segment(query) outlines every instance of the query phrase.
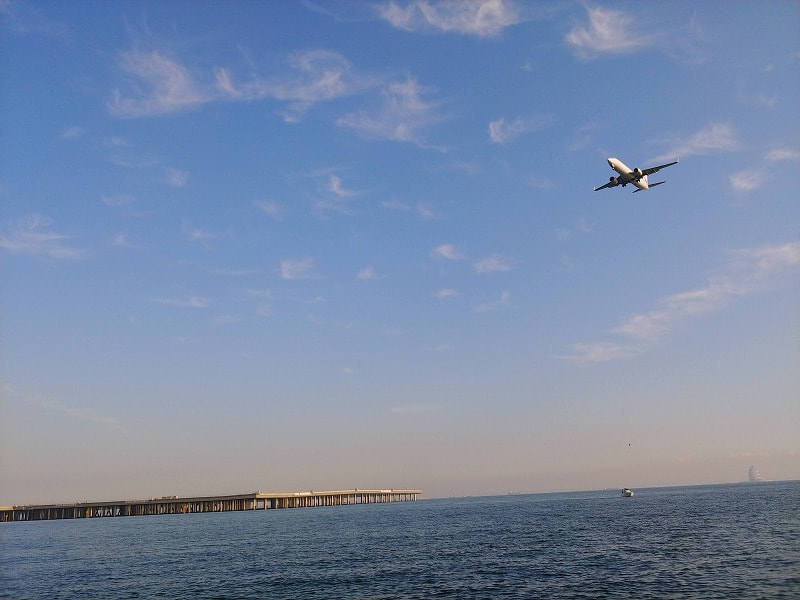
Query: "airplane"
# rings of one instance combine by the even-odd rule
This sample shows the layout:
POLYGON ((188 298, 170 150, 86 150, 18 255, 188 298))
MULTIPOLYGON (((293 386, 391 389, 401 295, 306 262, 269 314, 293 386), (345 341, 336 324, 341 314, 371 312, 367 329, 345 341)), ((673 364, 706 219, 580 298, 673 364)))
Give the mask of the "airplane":
POLYGON ((620 185, 624 187, 629 183, 633 184, 637 188, 634 192, 646 190, 666 182, 664 181, 653 183, 648 183, 648 176, 657 172, 661 169, 677 164, 677 160, 673 162, 666 164, 644 169, 635 168, 631 169, 617 158, 612 157, 607 159, 607 161, 610 167, 620 175, 612 176, 608 183, 594 189, 596 191, 620 185))

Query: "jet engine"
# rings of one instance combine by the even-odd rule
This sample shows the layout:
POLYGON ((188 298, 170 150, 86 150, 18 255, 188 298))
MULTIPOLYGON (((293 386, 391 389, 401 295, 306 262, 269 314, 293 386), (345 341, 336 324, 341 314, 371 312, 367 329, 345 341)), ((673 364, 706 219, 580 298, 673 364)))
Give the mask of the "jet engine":
POLYGON ((643 175, 643 173, 641 169, 637 167, 633 170, 633 174, 636 180, 639 180, 643 175))
POLYGON ((609 182, 613 185, 618 185, 618 183, 619 183, 617 178, 613 176, 612 175, 609 179, 609 182))

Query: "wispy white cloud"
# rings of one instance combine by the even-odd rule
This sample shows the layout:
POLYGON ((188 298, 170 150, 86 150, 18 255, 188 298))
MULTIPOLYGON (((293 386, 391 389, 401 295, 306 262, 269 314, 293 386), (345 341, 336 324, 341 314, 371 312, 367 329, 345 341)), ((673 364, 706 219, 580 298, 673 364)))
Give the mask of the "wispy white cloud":
POLYGON ((740 143, 733 128, 730 123, 714 122, 704 127, 695 133, 685 137, 678 137, 666 142, 670 147, 668 151, 652 159, 655 163, 667 160, 673 160, 691 155, 702 155, 733 151, 740 149, 740 143))
POLYGON ((763 92, 750 90, 748 85, 740 81, 738 87, 737 97, 739 101, 746 105, 759 107, 767 109, 772 109, 776 106, 778 98, 773 94, 768 94, 763 92))
POLYGON ((540 190, 550 190, 554 189, 559 186, 552 178, 532 175, 527 177, 527 182, 529 186, 535 189, 540 190))
POLYGON ((675 325, 689 317, 696 316, 713 311, 721 307, 731 296, 739 292, 734 282, 727 277, 712 278, 704 287, 671 295, 659 301, 657 308, 649 312, 632 316, 625 322, 612 331, 632 339, 655 343, 672 330, 675 325))
POLYGON ((404 212, 407 212, 411 210, 411 205, 396 199, 392 199, 390 200, 384 201, 380 204, 386 209, 404 212))
POLYGON ((493 254, 478 260, 472 265, 478 274, 482 274, 511 271, 513 267, 509 260, 500 254, 493 254))
POLYGON ((545 126, 551 121, 551 117, 518 117, 508 123, 503 116, 495 121, 491 121, 488 126, 488 132, 492 142, 498 144, 506 144, 521 135, 540 129, 545 126))
POLYGON ((216 71, 217 87, 236 99, 250 100, 270 97, 275 99, 308 104, 340 97, 350 94, 362 87, 352 72, 352 64, 339 53, 323 50, 316 49, 297 52, 289 56, 288 61, 290 72, 281 76, 276 76, 272 79, 255 79, 237 86, 233 81, 229 72, 223 68, 216 71))
POLYGON ((283 218, 283 208, 277 203, 272 201, 256 200, 253 204, 262 213, 276 220, 279 220, 283 218))
POLYGON ((272 306, 272 302, 274 298, 274 293, 270 290, 256 290, 252 289, 248 292, 250 296, 255 297, 258 301, 256 308, 256 314, 259 316, 271 316, 273 313, 272 306))
POLYGON ((287 103, 284 119, 290 122, 298 121, 310 107, 319 102, 359 93, 376 84, 371 78, 356 74, 349 62, 338 53, 321 50, 310 50, 295 53, 288 57, 286 72, 236 81, 231 69, 224 67, 203 71, 199 69, 193 70, 181 63, 178 58, 156 50, 147 52, 136 49, 121 54, 120 68, 128 78, 126 87, 114 89, 107 106, 109 111, 116 116, 130 118, 162 115, 192 109, 211 102, 271 99, 287 103))
POLYGON ((477 313, 483 313, 492 312, 511 307, 510 298, 510 293, 504 290, 501 294, 499 299, 486 303, 475 306, 474 311, 477 313))
POLYGON ((430 255, 433 258, 441 258, 449 260, 460 260, 466 257, 464 255, 461 251, 451 244, 442 244, 431 250, 430 255))
POLYGON ((130 142, 126 139, 120 136, 113 136, 107 139, 104 143, 105 146, 112 148, 122 148, 131 146, 130 142))
POLYGON ((246 277, 260 273, 258 269, 246 268, 216 267, 212 266, 210 267, 204 267, 204 270, 211 275, 225 277, 246 277))
MULTIPOLYGON (((409 204, 408 204, 395 199, 382 202, 382 206, 387 209, 405 212, 410 212, 414 208, 409 204)), ((416 213, 418 217, 424 220, 430 220, 436 218, 436 214, 431 207, 420 202, 416 207, 416 213)))
POLYGON ((1 390, 4 398, 9 399, 13 398, 26 404, 57 414, 113 429, 119 429, 123 423, 116 417, 106 415, 96 409, 76 406, 64 402, 56 399, 20 391, 15 387, 8 384, 3 384, 1 390))
POLYGON ((444 342, 428 348, 431 352, 438 353, 444 353, 452 351, 454 347, 452 343, 444 342))
POLYGON ((283 78, 272 85, 270 95, 277 99, 312 104, 317 102, 346 96, 362 90, 368 82, 354 74, 351 63, 339 53, 322 50, 310 50, 297 53, 291 56, 289 62, 292 72, 291 76, 283 78))
POLYGON ((587 6, 588 24, 575 26, 566 35, 566 41, 578 57, 586 59, 591 58, 604 54, 621 54, 633 52, 652 45, 655 41, 652 36, 641 34, 634 20, 634 13, 610 10, 599 6, 593 7, 587 6))
POLYGON ((730 268, 737 273, 740 289, 744 292, 753 291, 758 288, 760 283, 769 278, 800 266, 800 241, 785 244, 737 250, 733 254, 733 260, 730 268))
POLYGON ((195 296, 191 296, 186 298, 155 298, 151 301, 158 304, 182 308, 203 309, 210 307, 209 300, 203 297, 195 296))
POLYGON ((0 247, 4 248, 13 253, 35 255, 58 259, 78 259, 86 257, 88 253, 85 249, 73 247, 69 243, 71 236, 51 231, 52 222, 49 218, 41 215, 30 215, 17 221, 8 233, 0 235, 0 247))
POLYGON ((597 342, 593 343, 580 343, 574 344, 573 349, 574 354, 563 358, 582 363, 600 363, 633 356, 639 353, 639 349, 630 344, 624 344, 609 342, 597 342))
POLYGON ((377 279, 378 277, 374 267, 368 266, 359 271, 356 276, 357 279, 363 281, 369 281, 377 279))
POLYGON ((122 248, 128 248, 132 247, 131 243, 129 242, 128 237, 125 233, 120 232, 114 236, 111 243, 113 247, 122 248))
POLYGON ((426 145, 422 136, 424 128, 442 119, 436 113, 437 104, 423 101, 424 88, 412 77, 407 80, 386 85, 381 92, 383 101, 381 106, 371 111, 365 110, 349 114, 337 120, 339 126, 351 129, 368 138, 415 143, 421 146, 426 145))
POLYGON ((0 21, 3 27, 4 33, 8 33, 22 36, 31 35, 36 35, 60 39, 66 42, 73 39, 74 34, 64 23, 50 18, 43 13, 40 6, 35 3, 20 2, 9 0, 1 0, 0 5, 0 21))
POLYGON ((775 149, 770 151, 765 155, 763 164, 759 167, 753 168, 735 173, 729 177, 729 181, 733 190, 740 192, 748 192, 760 188, 766 180, 773 176, 773 172, 777 167, 772 166, 777 162, 794 161, 800 160, 800 152, 788 149, 775 149))
POLYGON ((188 172, 174 168, 168 168, 167 173, 166 180, 167 184, 173 187, 183 187, 187 184, 188 180, 188 172))
POLYGON ((329 179, 328 186, 328 191, 338 197, 343 198, 347 198, 351 197, 355 195, 354 191, 344 188, 341 178, 335 175, 331 175, 329 179))
POLYGON ((259 316, 271 316, 273 313, 272 304, 265 302, 260 302, 256 308, 256 314, 259 316))
POLYGON ((85 128, 78 126, 74 125, 66 128, 62 133, 61 138, 64 139, 77 139, 83 136, 86 132, 85 128))
POLYGON ((595 363, 638 355, 660 342, 686 320, 715 312, 736 299, 768 288, 783 275, 800 269, 800 241, 783 244, 738 250, 731 253, 729 262, 704 285, 696 289, 680 292, 661 299, 653 310, 632 316, 609 332, 618 337, 616 341, 582 342, 573 345, 573 355, 561 357, 581 363, 595 363))
POLYGON ((184 228, 187 238, 190 242, 202 244, 204 247, 209 248, 211 242, 219 237, 219 235, 198 228, 185 225, 184 228))
POLYGON ((458 292, 456 290, 449 288, 443 288, 438 290, 435 294, 436 297, 443 300, 457 296, 458 292))
POLYGON ((416 208, 417 215, 424 220, 430 220, 435 218, 436 214, 433 209, 429 206, 425 204, 419 203, 416 208))
POLYGON ((800 160, 800 151, 788 149, 776 149, 769 152, 766 156, 766 160, 771 162, 780 161, 795 161, 800 160))
POLYGON ((595 226, 587 220, 585 216, 581 216, 571 227, 561 227, 556 229, 556 236, 558 240, 563 241, 570 240, 576 231, 583 234, 590 234, 595 226))
MULTIPOLYGON (((129 169, 146 169, 161 168, 162 166, 157 159, 150 156, 137 156, 130 152, 118 152, 111 154, 108 158, 109 162, 114 165, 129 169)), ((114 148, 127 148, 122 146, 118 146, 114 148)))
POLYGON ((567 273, 574 271, 575 266, 572 260, 564 253, 559 260, 558 269, 560 272, 567 273))
MULTIPOLYGON (((298 122, 314 104, 380 89, 380 102, 373 109, 347 114, 337 120, 337 125, 350 129, 368 138, 410 142, 426 148, 423 133, 425 128, 441 120, 436 104, 422 99, 426 91, 412 77, 402 81, 389 82, 382 78, 358 73, 347 59, 338 53, 322 50, 309 50, 295 53, 288 58, 286 70, 266 75, 251 75, 249 79, 238 81, 230 68, 220 67, 213 70, 192 69, 182 64, 178 58, 156 50, 148 52, 136 49, 121 54, 120 67, 128 79, 125 85, 114 89, 107 105, 109 112, 123 118, 158 116, 194 109, 212 102, 241 102, 269 99, 284 103, 283 117, 286 122, 298 122)), ((185 179, 172 177, 167 181, 172 185, 185 184, 185 179)))
POLYGON ((300 259, 286 259, 280 262, 280 274, 282 278, 287 280, 306 279, 312 277, 314 262, 313 257, 307 257, 300 259))
POLYGON ((347 59, 335 52, 315 49, 294 53, 288 59, 289 72, 281 74, 274 74, 267 77, 257 78, 241 83, 235 83, 229 69, 220 68, 216 70, 216 88, 225 99, 246 101, 269 98, 286 102, 288 107, 283 116, 286 122, 297 122, 313 104, 360 93, 376 84, 371 77, 358 74, 347 59))
POLYGON ((581 216, 577 221, 576 228, 582 233, 589 234, 594 228, 594 224, 588 221, 585 216, 581 216))
POLYGON ((218 329, 230 325, 238 323, 243 321, 242 317, 234 315, 229 314, 225 314, 214 317, 211 321, 211 326, 216 329, 218 329))
POLYGON ((748 170, 736 173, 730 176, 729 179, 731 186, 734 190, 741 191, 749 191, 760 187, 764 180, 765 175, 764 175, 763 171, 753 170, 748 170))
POLYGON ((136 199, 133 195, 127 194, 116 194, 114 195, 103 195, 101 200, 104 205, 110 207, 119 207, 128 206, 134 203, 136 199))
POLYGON ((112 114, 122 117, 137 117, 159 115, 180 111, 200 105, 213 99, 213 95, 196 82, 190 71, 176 60, 157 51, 148 52, 132 50, 122 54, 120 64, 124 72, 133 78, 127 95, 119 89, 114 90, 108 104, 108 109, 112 114))
POLYGON ((517 24, 520 20, 519 14, 512 3, 501 0, 464 0, 448 2, 430 2, 426 0, 415 0, 403 4, 392 1, 380 8, 380 16, 396 28, 411 31, 437 31, 482 37, 492 37, 498 35, 507 27, 517 24))
POLYGON ((335 173, 336 168, 324 168, 310 172, 304 176, 316 180, 316 190, 314 194, 313 210, 316 216, 325 217, 330 213, 349 215, 353 213, 353 199, 362 194, 357 190, 346 187, 344 180, 341 176, 335 173))

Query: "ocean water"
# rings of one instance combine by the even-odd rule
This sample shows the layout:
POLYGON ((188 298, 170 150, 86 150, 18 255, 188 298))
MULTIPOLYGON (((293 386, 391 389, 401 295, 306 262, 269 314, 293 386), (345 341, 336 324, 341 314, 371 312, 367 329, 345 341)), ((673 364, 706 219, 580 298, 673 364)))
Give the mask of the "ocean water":
POLYGON ((214 598, 218 599, 439 598, 800 598, 800 482, 640 489, 633 498, 622 498, 617 491, 524 495, 437 500, 374 505, 19 523, 0 524, 0 597, 15 599, 214 598))

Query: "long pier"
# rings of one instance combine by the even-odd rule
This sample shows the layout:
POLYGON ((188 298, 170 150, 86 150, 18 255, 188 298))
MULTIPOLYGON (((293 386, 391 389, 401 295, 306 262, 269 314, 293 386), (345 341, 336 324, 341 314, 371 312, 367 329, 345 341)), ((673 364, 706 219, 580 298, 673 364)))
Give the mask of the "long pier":
POLYGON ((35 521, 48 520, 197 513, 315 507, 414 501, 423 493, 420 489, 354 490, 316 491, 281 493, 256 492, 244 494, 221 496, 189 497, 180 498, 175 496, 137 500, 106 502, 82 502, 71 504, 32 505, 0 507, 0 522, 35 521))

